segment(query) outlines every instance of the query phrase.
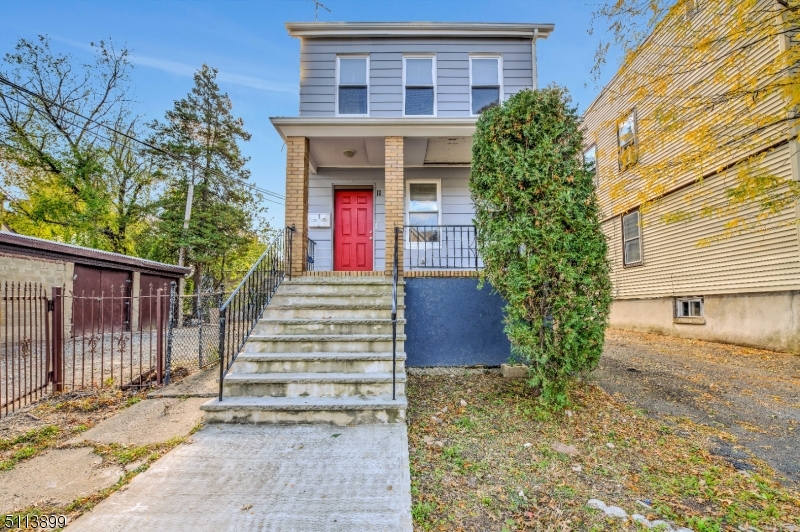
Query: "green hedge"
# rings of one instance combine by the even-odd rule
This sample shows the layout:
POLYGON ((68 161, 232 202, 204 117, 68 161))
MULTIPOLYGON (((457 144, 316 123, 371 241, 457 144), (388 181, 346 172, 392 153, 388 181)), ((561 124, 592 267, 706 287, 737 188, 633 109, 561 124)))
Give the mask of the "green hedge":
POLYGON ((529 384, 541 389, 543 401, 556 406, 566 405, 569 380, 595 368, 601 355, 611 300, 611 289, 605 239, 600 226, 592 172, 584 166, 582 158, 582 134, 577 114, 565 89, 552 86, 545 89, 519 92, 501 105, 487 110, 479 119, 474 139, 470 188, 475 207, 479 252, 485 265, 482 275, 507 301, 505 322, 514 357, 530 365, 529 384))

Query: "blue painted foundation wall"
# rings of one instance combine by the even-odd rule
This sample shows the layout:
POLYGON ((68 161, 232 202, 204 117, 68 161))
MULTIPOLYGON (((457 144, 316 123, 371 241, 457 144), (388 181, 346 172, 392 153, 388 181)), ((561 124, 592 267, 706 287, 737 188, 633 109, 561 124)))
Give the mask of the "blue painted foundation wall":
POLYGON ((474 278, 406 278, 405 283, 405 335, 406 366, 415 367, 444 366, 470 366, 477 365, 498 366, 507 361, 510 354, 510 344, 503 330, 503 315, 504 299, 487 285, 478 290, 478 280, 474 278))

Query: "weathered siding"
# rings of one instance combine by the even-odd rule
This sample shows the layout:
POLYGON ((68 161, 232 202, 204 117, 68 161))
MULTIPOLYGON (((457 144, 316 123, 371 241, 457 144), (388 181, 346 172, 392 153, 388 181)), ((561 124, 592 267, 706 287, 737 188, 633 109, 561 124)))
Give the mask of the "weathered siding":
MULTIPOLYGON (((643 265, 623 268, 621 222, 618 216, 608 220, 602 225, 608 241, 615 298, 623 299, 791 290, 800 288, 800 255, 795 207, 789 207, 766 220, 760 228, 724 238, 705 247, 698 247, 698 241, 724 234, 726 223, 739 216, 754 221, 758 212, 755 205, 743 208, 737 213, 722 217, 706 218, 696 217, 690 221, 666 224, 660 220, 664 214, 679 211, 698 213, 702 207, 725 205, 725 187, 734 179, 732 170, 669 195, 642 214, 642 237, 643 265)), ((789 144, 766 156, 763 165, 774 175, 790 178, 789 144)))
POLYGON ((350 40, 334 39, 306 39, 301 42, 300 116, 335 117, 335 95, 336 87, 335 72, 336 56, 340 54, 370 54, 369 85, 370 117, 395 117, 403 115, 402 59, 404 54, 423 53, 436 55, 437 105, 439 117, 470 116, 469 57, 471 53, 490 53, 502 55, 504 99, 523 89, 532 87, 532 49, 530 39, 408 39, 398 38, 350 40))
MULTIPOLYGON (((386 235, 385 218, 384 169, 342 169, 320 168, 317 174, 309 177, 309 213, 333 213, 333 187, 345 188, 349 185, 358 187, 371 186, 382 191, 380 196, 374 195, 374 221, 375 225, 374 242, 374 271, 385 269, 385 245, 386 235)), ((468 188, 469 168, 406 168, 405 179, 440 179, 442 200, 442 225, 471 225, 474 213, 468 188)), ((315 271, 328 271, 333 269, 332 252, 332 239, 333 229, 321 229, 309 228, 309 237, 316 242, 315 253, 315 271)))

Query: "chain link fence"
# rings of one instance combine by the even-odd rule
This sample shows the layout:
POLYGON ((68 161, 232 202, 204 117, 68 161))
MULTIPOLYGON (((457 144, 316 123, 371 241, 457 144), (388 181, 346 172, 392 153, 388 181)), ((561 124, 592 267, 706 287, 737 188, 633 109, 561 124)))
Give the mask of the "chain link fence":
POLYGON ((201 288, 193 293, 179 295, 176 283, 172 282, 170 289, 170 317, 167 330, 166 383, 170 382, 170 377, 179 374, 186 374, 219 362, 219 309, 224 300, 224 291, 201 288))

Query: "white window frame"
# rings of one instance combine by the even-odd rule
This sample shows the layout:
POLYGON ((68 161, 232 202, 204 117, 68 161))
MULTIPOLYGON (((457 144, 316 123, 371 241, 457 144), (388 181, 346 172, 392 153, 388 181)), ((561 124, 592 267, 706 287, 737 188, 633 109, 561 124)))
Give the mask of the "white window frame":
POLYGON ((636 209, 621 216, 622 245, 623 267, 638 266, 643 264, 643 259, 642 232, 642 219, 640 210, 636 209), (638 229, 639 253, 639 260, 637 261, 628 262, 626 254, 625 224, 625 218, 637 213, 638 219, 637 225, 638 229))
POLYGON ((350 117, 361 117, 370 116, 370 103, 371 98, 370 95, 371 91, 370 80, 370 54, 340 54, 336 56, 335 71, 335 85, 334 106, 335 116, 350 117), (339 113, 338 100, 340 81, 339 77, 340 69, 340 58, 349 59, 353 59, 366 58, 366 81, 367 103, 367 114, 346 114, 339 113))
MULTIPOLYGON (((407 179, 405 191, 405 211, 404 218, 406 226, 410 226, 410 188, 411 184, 436 184, 437 188, 437 202, 438 206, 437 219, 437 225, 442 226, 442 213, 443 209, 442 202, 442 194, 441 179, 407 179)), ((433 248, 438 248, 439 242, 411 242, 410 237, 410 230, 406 230, 404 236, 406 249, 410 249, 422 247, 433 248)))
POLYGON ((638 145, 638 116, 637 109, 633 107, 617 124, 617 133, 618 161, 619 171, 622 172, 627 170, 638 164, 639 160, 638 145), (620 129, 622 124, 629 119, 632 119, 632 127, 633 135, 630 141, 623 145, 620 135, 620 129), (623 166, 623 150, 631 148, 634 154, 634 159, 623 166))
POLYGON ((496 53, 474 53, 469 55, 469 108, 470 116, 476 117, 481 115, 472 113, 472 107, 473 72, 472 63, 472 59, 483 59, 496 58, 498 65, 498 81, 499 85, 498 104, 502 104, 505 99, 504 95, 503 70, 503 55, 496 53))
POLYGON ((402 69, 402 109, 404 117, 421 117, 438 116, 438 88, 436 54, 414 54, 412 55, 403 56, 402 69), (433 115, 412 115, 406 114, 406 110, 405 106, 406 100, 406 59, 431 59, 432 69, 433 95, 433 115))
POLYGON ((675 299, 675 318, 704 318, 704 304, 703 297, 682 297, 675 299), (699 303, 700 310, 700 314, 698 316, 686 315, 682 315, 682 310, 681 310, 683 303, 689 303, 690 313, 692 304, 696 302, 699 303))
POLYGON ((594 171, 593 181, 595 188, 599 188, 599 175, 598 171, 597 150, 597 144, 593 143, 584 150, 582 154, 584 165, 586 164, 586 155, 590 150, 594 150, 595 158, 593 171, 594 171))

